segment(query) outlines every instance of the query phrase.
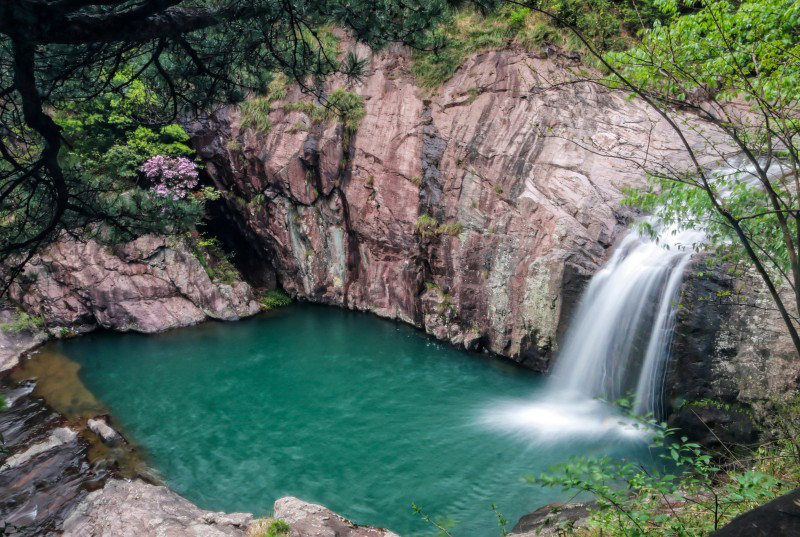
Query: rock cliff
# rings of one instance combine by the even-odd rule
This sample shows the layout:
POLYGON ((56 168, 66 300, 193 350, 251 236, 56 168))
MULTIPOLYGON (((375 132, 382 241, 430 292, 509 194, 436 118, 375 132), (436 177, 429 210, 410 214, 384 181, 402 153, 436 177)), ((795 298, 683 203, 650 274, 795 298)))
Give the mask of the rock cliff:
POLYGON ((365 116, 354 133, 337 123, 317 120, 285 103, 307 98, 292 89, 284 101, 273 102, 268 132, 241 128, 241 112, 233 107, 221 110, 214 118, 193 128, 194 142, 216 187, 224 192, 228 213, 261 256, 272 262, 280 284, 293 295, 313 301, 364 310, 409 322, 442 339, 507 356, 544 371, 561 329, 586 280, 607 257, 607 251, 624 229, 630 214, 620 206, 623 187, 642 183, 642 173, 624 160, 609 157, 573 141, 584 140, 597 148, 619 147, 623 128, 629 136, 624 144, 667 144, 668 133, 656 125, 641 104, 587 83, 545 88, 544 77, 563 71, 565 59, 512 50, 487 52, 471 58, 445 85, 431 95, 418 88, 409 73, 408 50, 397 47, 371 57, 370 75, 350 89, 363 98, 365 116))

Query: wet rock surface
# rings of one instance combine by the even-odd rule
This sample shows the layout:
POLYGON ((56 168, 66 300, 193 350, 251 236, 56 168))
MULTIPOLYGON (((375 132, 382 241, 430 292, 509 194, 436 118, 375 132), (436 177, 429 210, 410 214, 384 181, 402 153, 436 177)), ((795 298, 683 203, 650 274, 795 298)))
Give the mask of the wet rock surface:
POLYGON ((512 529, 509 537, 560 537, 573 528, 578 528, 586 524, 589 514, 590 503, 570 503, 556 502, 542 507, 522 517, 512 529))
POLYGON ((791 341, 764 285, 756 274, 748 272, 731 274, 730 267, 722 266, 710 269, 705 264, 705 255, 696 256, 693 267, 688 270, 685 277, 672 347, 672 358, 665 385, 670 424, 680 427, 707 446, 717 448, 722 445, 751 444, 758 438, 757 424, 772 412, 771 400, 795 393, 800 383, 800 367, 791 341))
POLYGON ((8 409, 0 413, 0 433, 3 437, 5 451, 0 457, 0 518, 11 531, 10 535, 35 536, 55 534, 65 516, 92 490, 102 485, 109 474, 102 465, 91 465, 87 455, 89 443, 65 424, 63 418, 45 405, 43 400, 32 395, 32 385, 24 384, 2 390, 8 409))

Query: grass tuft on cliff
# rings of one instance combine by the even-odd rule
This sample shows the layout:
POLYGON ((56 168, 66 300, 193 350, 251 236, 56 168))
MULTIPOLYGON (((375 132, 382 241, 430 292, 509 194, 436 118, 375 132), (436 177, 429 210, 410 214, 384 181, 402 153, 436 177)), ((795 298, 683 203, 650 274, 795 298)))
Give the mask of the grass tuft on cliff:
POLYGON ((288 89, 288 78, 284 75, 279 74, 269 84, 267 94, 254 97, 244 102, 240 106, 240 111, 241 115, 240 126, 240 130, 252 129, 258 132, 265 133, 271 129, 271 122, 269 117, 272 107, 273 102, 281 100, 286 96, 288 89))
POLYGON ((464 231, 464 227, 460 222, 446 223, 441 223, 434 217, 427 214, 423 214, 418 217, 416 224, 416 228, 421 237, 426 237, 432 235, 447 235, 456 236, 464 231))
POLYGON ((296 111, 304 113, 316 122, 329 122, 338 120, 343 124, 347 132, 352 133, 356 131, 365 114, 363 99, 358 95, 341 88, 335 88, 323 103, 316 103, 308 101, 297 101, 283 105, 285 111, 296 111))
POLYGON ((19 310, 16 319, 5 323, 0 323, 0 331, 12 333, 17 333, 25 331, 29 331, 34 332, 38 329, 43 327, 45 323, 43 316, 32 316, 23 311, 19 310))

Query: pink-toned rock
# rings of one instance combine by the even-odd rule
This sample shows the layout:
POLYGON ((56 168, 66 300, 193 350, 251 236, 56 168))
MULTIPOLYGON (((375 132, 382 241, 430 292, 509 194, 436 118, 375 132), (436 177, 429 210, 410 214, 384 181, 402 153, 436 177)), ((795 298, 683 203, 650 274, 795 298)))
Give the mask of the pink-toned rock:
POLYGON ((294 497, 285 497, 277 500, 274 505, 273 518, 283 520, 289 524, 292 537, 400 537, 396 534, 388 530, 355 524, 324 507, 316 504, 309 503, 294 497))
MULTIPOLYGON (((415 324, 440 338, 512 357, 536 369, 545 369, 559 333, 587 278, 597 270, 631 215, 620 206, 623 186, 643 184, 643 173, 628 161, 602 156, 564 137, 612 148, 618 146, 621 131, 657 148, 671 139, 641 104, 587 84, 566 85, 555 91, 536 91, 542 73, 564 70, 554 61, 511 50, 488 52, 472 58, 435 94, 426 95, 409 74, 408 51, 399 46, 372 57, 369 77, 351 90, 363 96, 366 113, 355 135, 344 136, 341 125, 315 123, 298 112, 285 113, 280 103, 274 103, 269 133, 240 130, 238 110, 227 108, 205 125, 194 127, 195 144, 218 188, 230 192, 225 201, 247 235, 256 237, 259 249, 269 252, 281 285, 292 294, 310 300, 364 310, 415 324), (416 227, 421 214, 437 219, 432 233, 421 234, 416 227), (548 127, 557 130, 558 136, 543 135, 548 127)), ((303 98, 296 89, 289 92, 287 100, 303 98)))
POLYGON ((31 260, 19 280, 11 289, 11 295, 31 315, 43 315, 49 327, 63 327, 76 331, 86 331, 98 326, 123 331, 155 332, 198 323, 207 319, 235 320, 259 311, 250 286, 242 282, 229 284, 213 281, 183 239, 145 236, 112 250, 92 240, 82 241, 67 239, 57 242, 31 260))

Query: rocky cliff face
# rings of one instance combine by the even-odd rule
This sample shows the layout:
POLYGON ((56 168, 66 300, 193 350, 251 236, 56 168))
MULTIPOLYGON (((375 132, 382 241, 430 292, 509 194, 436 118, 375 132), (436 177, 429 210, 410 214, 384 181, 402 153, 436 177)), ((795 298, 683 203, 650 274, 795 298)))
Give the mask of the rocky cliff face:
POLYGON ((184 239, 145 236, 112 250, 92 240, 82 242, 72 239, 57 242, 31 260, 11 290, 11 295, 30 315, 43 316, 51 330, 64 329, 71 332, 83 332, 98 327, 127 331, 154 332, 197 323, 207 319, 233 320, 256 313, 259 309, 250 286, 243 282, 224 283, 213 281, 184 239))
MULTIPOLYGON (((607 257, 607 251, 623 230, 629 215, 620 205, 622 187, 642 183, 641 173, 623 160, 600 156, 597 151, 573 142, 581 139, 598 149, 619 146, 622 128, 643 143, 669 139, 664 130, 651 131, 652 122, 641 105, 587 84, 566 85, 555 91, 538 88, 544 76, 563 70, 566 59, 540 57, 514 50, 488 52, 472 58, 433 96, 418 88, 410 75, 407 50, 394 48, 372 57, 370 75, 351 90, 362 96, 366 113, 355 134, 346 133, 340 124, 315 121, 302 112, 285 110, 282 102, 273 103, 268 133, 242 128, 239 110, 226 109, 194 131, 195 144, 215 185, 224 192, 231 216, 265 259, 270 259, 281 285, 293 295, 313 301, 370 311, 414 324, 441 339, 505 355, 541 371, 546 369, 558 335, 586 280, 607 257)), ((285 101, 303 98, 295 89, 285 101)))
POLYGON ((764 284, 754 272, 730 273, 725 266, 710 270, 705 266, 703 255, 699 255, 685 277, 672 350, 673 358, 665 386, 673 414, 669 420, 708 445, 717 446, 721 443, 747 443, 756 440, 757 430, 753 422, 763 421, 773 410, 773 399, 795 394, 800 383, 800 364, 790 338, 764 284))

